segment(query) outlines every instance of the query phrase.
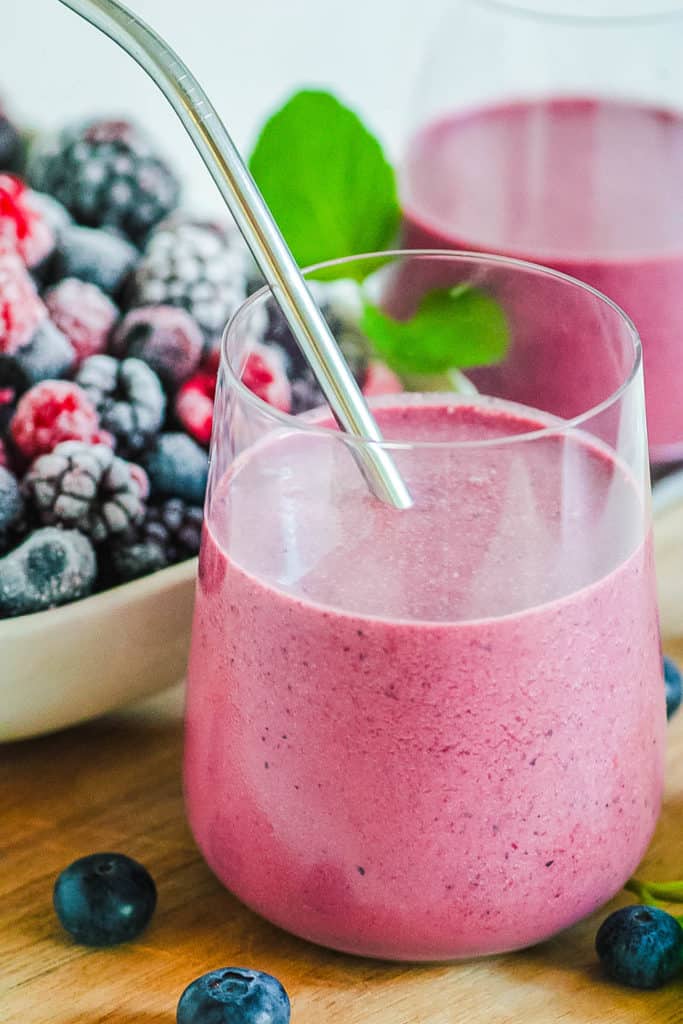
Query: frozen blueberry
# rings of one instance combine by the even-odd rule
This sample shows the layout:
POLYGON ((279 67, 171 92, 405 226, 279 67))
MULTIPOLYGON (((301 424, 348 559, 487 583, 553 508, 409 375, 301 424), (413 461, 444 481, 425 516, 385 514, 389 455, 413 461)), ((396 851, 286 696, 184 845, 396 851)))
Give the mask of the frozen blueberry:
POLYGON ((53 259, 51 276, 55 280, 66 278, 75 278, 95 285, 107 294, 114 296, 119 293, 139 256, 137 249, 129 242, 109 231, 70 225, 61 232, 58 249, 53 259))
POLYGON ((179 432, 161 434, 155 445, 144 458, 143 463, 149 477, 152 494, 160 496, 172 496, 181 498, 194 505, 200 505, 203 501, 208 475, 208 454, 186 434, 179 432))
POLYGON ((0 552, 2 552, 5 540, 9 535, 21 518, 23 511, 23 501, 18 481, 8 469, 0 465, 0 552))
POLYGON ((681 703, 683 678, 677 664, 670 658, 665 655, 663 660, 667 717, 669 720, 678 709, 681 703))
POLYGON ((675 978, 683 965, 683 928, 673 916, 658 908, 642 905, 631 905, 612 913, 602 924, 596 936, 596 950, 604 970, 610 978, 625 985, 643 989, 658 988, 675 978))
POLYGON ((29 343, 12 354, 0 354, 0 387, 12 387, 19 395, 39 382, 48 379, 57 379, 65 377, 74 364, 77 355, 72 345, 63 333, 49 320, 45 320, 34 333, 29 343))
POLYGON ((288 1024, 290 1017, 290 1001, 284 988, 276 978, 263 972, 239 967, 229 967, 212 971, 194 980, 182 994, 177 1007, 176 1024, 288 1024))
POLYGON ((59 875, 54 886, 53 899, 55 911, 64 929, 80 944, 99 947, 116 945, 136 938, 147 926, 155 909, 157 896, 155 883, 146 868, 131 858, 119 853, 98 853, 83 857, 75 861, 59 875))
POLYGON ((94 550, 88 538, 78 532, 48 527, 34 532, 20 545, 0 560, 0 617, 16 616, 39 611, 73 601, 91 594, 98 570, 94 550))

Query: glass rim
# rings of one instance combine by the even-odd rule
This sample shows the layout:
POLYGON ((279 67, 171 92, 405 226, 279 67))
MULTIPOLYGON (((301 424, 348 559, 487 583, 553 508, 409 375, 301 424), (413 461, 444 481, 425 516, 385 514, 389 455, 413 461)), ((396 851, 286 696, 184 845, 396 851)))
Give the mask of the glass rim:
POLYGON ((641 27, 645 24, 662 22, 683 18, 683 4, 638 12, 612 13, 605 11, 596 13, 564 10, 559 11, 547 9, 537 5, 538 0, 465 0, 470 4, 521 19, 535 20, 561 24, 573 24, 577 26, 603 28, 611 26, 630 27, 641 27))
MULTIPOLYGON (((387 257, 401 259, 416 257, 444 259, 462 263, 476 263, 511 267, 520 271, 537 273, 560 281, 586 293, 608 307, 627 328, 632 347, 632 363, 620 384, 603 400, 571 418, 562 419, 529 407, 530 412, 536 411, 553 421, 546 426, 502 437, 465 440, 449 440, 429 441, 384 438, 380 441, 348 433, 335 426, 323 426, 308 418, 314 410, 300 414, 285 412, 271 405, 248 388, 233 367, 228 351, 231 337, 242 321, 254 308, 273 295, 267 283, 251 295, 234 311, 223 331, 220 348, 220 369, 226 372, 230 384, 250 406, 275 423, 288 430, 340 441, 352 447, 372 445, 391 451, 425 449, 488 448, 538 440, 575 431, 616 404, 628 390, 640 371, 642 363, 642 344, 635 324, 625 311, 606 295, 588 284, 561 272, 535 263, 497 254, 445 249, 395 249, 343 257, 314 264, 301 270, 305 277, 319 270, 364 261, 376 261, 387 257)), ((401 396, 397 394, 381 396, 377 407, 387 407, 401 396)), ((466 401, 478 396, 442 392, 443 398, 466 401)), ((429 392, 433 399, 439 393, 429 392)))

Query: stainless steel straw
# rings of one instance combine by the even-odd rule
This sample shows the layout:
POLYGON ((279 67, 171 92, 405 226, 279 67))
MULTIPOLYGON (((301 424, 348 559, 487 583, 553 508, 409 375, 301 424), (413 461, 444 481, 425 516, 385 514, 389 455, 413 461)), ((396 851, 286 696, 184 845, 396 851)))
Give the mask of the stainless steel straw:
POLYGON ((184 63, 152 29, 116 0, 59 0, 63 4, 95 26, 127 52, 152 78, 176 112, 204 161, 268 284, 280 305, 291 329, 314 373, 340 427, 350 434, 369 439, 370 443, 355 445, 351 449, 373 493, 382 500, 401 510, 412 506, 410 494, 390 454, 380 446, 383 440, 380 430, 305 281, 258 188, 221 120, 205 93, 184 63))

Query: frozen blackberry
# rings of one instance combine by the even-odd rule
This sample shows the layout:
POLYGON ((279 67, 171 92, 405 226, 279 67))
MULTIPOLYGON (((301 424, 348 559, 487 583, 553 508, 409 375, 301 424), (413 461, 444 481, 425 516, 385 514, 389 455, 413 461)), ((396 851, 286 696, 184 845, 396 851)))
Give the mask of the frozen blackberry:
POLYGON ((184 308, 200 326, 209 345, 219 337, 229 318, 246 297, 245 251, 241 241, 233 232, 224 232, 212 225, 179 220, 172 220, 160 226, 152 233, 131 281, 128 297, 130 306, 168 305, 184 308))
POLYGON ((48 379, 58 379, 66 376, 75 364, 76 354, 70 342, 50 320, 44 320, 35 331, 29 343, 10 355, 0 353, 0 388, 10 387, 20 394, 39 382, 48 379))
POLYGON ((141 524, 115 540, 111 546, 111 561, 116 575, 121 581, 129 580, 192 557, 198 554, 201 536, 203 513, 201 506, 191 505, 178 498, 171 498, 160 504, 149 506, 141 524))
POLYGON ((0 105, 0 170, 15 171, 21 162, 23 154, 23 142, 20 132, 8 118, 0 105))
POLYGON ((158 156, 146 135, 140 128, 124 120, 91 120, 65 129, 56 138, 36 147, 29 164, 29 175, 32 186, 55 196, 70 212, 78 223, 91 227, 112 227, 120 230, 136 244, 142 243, 151 229, 177 206, 180 191, 178 180, 165 161, 158 156))
POLYGON ((93 284, 109 295, 116 297, 122 289, 138 259, 138 250, 126 240, 108 231, 70 225, 61 231, 56 252, 51 262, 50 277, 52 281, 59 281, 65 278, 74 278, 93 284))
POLYGON ((116 534, 122 532, 144 519, 147 490, 147 479, 142 469, 118 457, 105 445, 72 441, 60 444, 50 453, 36 459, 24 479, 22 487, 27 503, 44 525, 56 525, 68 529, 77 529, 89 536, 97 544, 116 534))
POLYGON ((160 381, 152 369, 140 359, 129 358, 120 362, 108 355, 94 355, 84 361, 75 377, 76 382, 90 398, 98 413, 101 427, 111 432, 116 439, 119 451, 130 454, 144 449, 159 431, 164 419, 166 400, 160 381))
POLYGON ((198 325, 186 310, 169 306, 149 306, 131 310, 117 328, 110 341, 110 351, 118 358, 132 356, 141 359, 155 371, 167 387, 174 389, 193 374, 200 361, 203 348, 203 335, 198 325))
POLYGON ((0 618, 31 613, 58 606, 88 596, 93 590, 97 572, 96 556, 91 542, 82 533, 48 527, 34 531, 22 544, 0 560, 0 618))

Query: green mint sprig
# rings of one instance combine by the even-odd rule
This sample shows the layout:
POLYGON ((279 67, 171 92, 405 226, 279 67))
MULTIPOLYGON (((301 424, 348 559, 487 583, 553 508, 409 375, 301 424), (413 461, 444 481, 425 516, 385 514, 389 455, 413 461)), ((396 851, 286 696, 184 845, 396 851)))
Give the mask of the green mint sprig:
MULTIPOLYGON (((327 91, 305 90, 295 93, 267 120, 258 137, 249 166, 298 263, 304 266, 328 260, 387 249, 395 240, 401 216, 395 173, 380 144, 357 115, 327 91)), ((497 362, 504 357, 509 341, 507 320, 500 306, 491 296, 469 285, 436 289, 424 295, 413 317, 397 321, 388 312, 364 299, 361 326, 379 358, 402 377, 405 385, 421 389, 467 390, 467 381, 459 370, 497 362)), ((383 264, 381 259, 332 268, 318 275, 328 279, 353 277, 360 282, 383 264)))

